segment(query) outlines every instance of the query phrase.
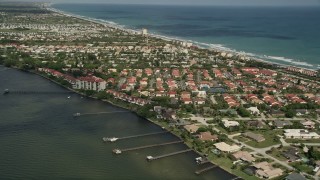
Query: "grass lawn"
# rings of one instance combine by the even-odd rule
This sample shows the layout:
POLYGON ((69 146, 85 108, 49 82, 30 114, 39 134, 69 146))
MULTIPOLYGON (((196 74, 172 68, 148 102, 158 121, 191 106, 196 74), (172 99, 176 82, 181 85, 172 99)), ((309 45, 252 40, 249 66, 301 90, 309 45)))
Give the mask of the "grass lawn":
POLYGON ((320 139, 311 139, 307 140, 293 139, 286 139, 285 141, 289 143, 320 143, 320 139))
POLYGON ((302 162, 293 162, 295 163, 290 163, 290 165, 294 167, 299 170, 299 171, 309 173, 307 174, 312 174, 312 175, 314 174, 313 169, 313 167, 309 166, 309 165, 302 162))
POLYGON ((241 142, 245 143, 251 141, 251 140, 247 138, 240 135, 241 136, 236 136, 232 138, 239 140, 241 142))
POLYGON ((213 126, 220 131, 222 133, 228 134, 228 132, 223 128, 218 125, 215 125, 217 126, 213 126))
POLYGON ((280 150, 276 148, 273 148, 271 153, 267 153, 270 155, 281 161, 286 161, 287 159, 283 156, 282 155, 280 150))
POLYGON ((249 180, 257 180, 260 178, 256 178, 258 177, 248 175, 245 173, 238 167, 234 169, 230 168, 234 165, 232 163, 233 161, 228 158, 224 157, 217 157, 216 155, 210 154, 209 157, 210 160, 215 164, 231 173, 241 177, 244 179, 249 180))
POLYGON ((250 146, 258 148, 263 148, 275 145, 281 143, 277 135, 281 133, 281 130, 259 130, 255 131, 251 131, 254 133, 263 135, 265 139, 266 140, 262 142, 258 142, 251 140, 245 143, 248 144, 250 146))

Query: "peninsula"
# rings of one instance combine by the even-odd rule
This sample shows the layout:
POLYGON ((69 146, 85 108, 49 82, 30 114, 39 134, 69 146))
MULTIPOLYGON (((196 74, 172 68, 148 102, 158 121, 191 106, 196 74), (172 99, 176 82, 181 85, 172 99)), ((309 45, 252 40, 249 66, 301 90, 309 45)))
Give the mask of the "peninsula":
POLYGON ((187 145, 223 169, 244 179, 281 179, 292 176, 301 176, 318 179, 320 172, 320 134, 320 72, 291 66, 286 66, 264 62, 236 53, 198 47, 187 41, 163 38, 149 34, 147 29, 135 31, 77 16, 72 16, 53 9, 48 4, 38 3, 0 3, 0 63, 6 66, 37 73, 79 93, 129 109, 159 125, 181 138, 187 145))

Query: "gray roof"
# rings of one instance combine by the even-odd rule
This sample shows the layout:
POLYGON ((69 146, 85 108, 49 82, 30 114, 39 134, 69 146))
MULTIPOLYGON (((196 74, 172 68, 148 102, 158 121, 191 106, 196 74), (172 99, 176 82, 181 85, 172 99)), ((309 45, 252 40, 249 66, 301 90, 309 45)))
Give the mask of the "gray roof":
POLYGON ((286 180, 306 180, 306 178, 300 174, 296 173, 292 173, 286 177, 286 180))
POLYGON ((285 126, 289 126, 293 124, 289 121, 285 120, 276 120, 275 119, 274 124, 276 127, 281 127, 281 128, 285 126))

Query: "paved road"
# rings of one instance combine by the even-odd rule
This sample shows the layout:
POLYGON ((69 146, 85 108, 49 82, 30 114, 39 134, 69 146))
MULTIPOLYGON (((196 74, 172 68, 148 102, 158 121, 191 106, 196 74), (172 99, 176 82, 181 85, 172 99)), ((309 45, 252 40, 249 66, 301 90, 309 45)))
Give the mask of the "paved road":
MULTIPOLYGON (((291 170, 295 169, 287 163, 279 160, 267 154, 266 151, 270 150, 272 148, 277 148, 282 145, 280 144, 279 144, 264 148, 255 148, 246 144, 235 139, 233 138, 236 136, 242 135, 239 133, 237 134, 231 134, 233 135, 225 134, 226 135, 227 135, 229 139, 230 139, 235 142, 235 143, 240 144, 245 147, 252 150, 257 153, 260 154, 265 157, 271 159, 275 162, 278 163, 287 168, 290 170, 291 170)), ((193 116, 191 119, 196 120, 200 123, 206 125, 208 125, 207 121, 206 123, 207 118, 193 116)), ((220 131, 216 128, 213 129, 218 132, 220 131)), ((320 142, 319 145, 320 147, 320 142)))
POLYGON ((310 81, 317 84, 320 84, 319 81, 317 81, 313 80, 298 76, 291 74, 290 74, 287 72, 282 70, 278 70, 288 76, 294 77, 298 79, 302 79, 306 81, 310 81))
POLYGON ((202 124, 206 125, 206 126, 210 125, 205 121, 209 120, 213 120, 213 118, 208 118, 196 116, 192 114, 190 118, 191 120, 195 120, 202 124))
POLYGON ((283 138, 283 136, 278 135, 279 139, 280 137, 280 142, 281 142, 283 146, 290 146, 290 143, 287 143, 283 138))
POLYGON ((227 136, 236 143, 238 143, 245 147, 254 151, 257 153, 261 154, 262 155, 267 158, 271 159, 277 163, 278 163, 287 168, 290 170, 291 170, 295 169, 287 163, 279 160, 267 154, 266 155, 266 151, 270 150, 272 148, 278 148, 281 144, 274 145, 269 147, 263 148, 255 148, 246 144, 235 139, 233 139, 234 135, 230 136, 231 135, 227 136))
POLYGON ((217 100, 216 102, 214 95, 212 95, 210 96, 210 100, 211 100, 213 104, 217 104, 217 100))
MULTIPOLYGON (((224 118, 222 119, 231 120, 229 119, 240 121, 258 120, 268 120, 272 121, 277 120, 282 120, 297 121, 301 121, 309 118, 262 118, 264 117, 256 118, 249 118, 239 117, 237 118, 224 118)), ((320 122, 320 118, 316 120, 316 121, 320 122)))
POLYGON ((319 180, 320 170, 314 175, 315 180, 319 180))

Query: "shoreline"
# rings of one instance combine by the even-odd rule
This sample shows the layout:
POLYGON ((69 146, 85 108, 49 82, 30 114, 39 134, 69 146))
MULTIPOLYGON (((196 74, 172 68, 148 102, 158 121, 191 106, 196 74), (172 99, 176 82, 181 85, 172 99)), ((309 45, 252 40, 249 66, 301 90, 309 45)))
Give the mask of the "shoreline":
MULTIPOLYGON (((201 49, 213 50, 219 53, 225 52, 226 53, 230 53, 236 56, 242 56, 249 59, 254 61, 261 62, 272 65, 277 65, 281 68, 292 67, 300 68, 313 71, 316 71, 320 69, 320 64, 311 64, 302 61, 284 57, 267 55, 262 55, 231 49, 220 44, 213 44, 194 41, 177 37, 171 37, 167 35, 163 35, 152 33, 148 33, 148 36, 155 38, 159 38, 166 41, 172 41, 189 42, 198 48, 201 49), (275 61, 281 61, 286 62, 292 64, 287 64, 279 62, 272 62, 275 61), (300 67, 299 64, 303 64, 300 67), (315 67, 314 68, 309 67, 315 67)), ((103 25, 107 27, 113 28, 130 33, 139 33, 140 31, 126 27, 115 22, 101 19, 98 19, 86 16, 75 14, 57 9, 51 6, 58 3, 50 3, 44 8, 50 11, 69 17, 72 17, 98 24, 103 25)))
MULTIPOLYGON (((137 116, 142 118, 142 119, 146 120, 162 129, 167 131, 172 135, 181 140, 185 146, 186 146, 198 155, 203 157, 205 155, 204 154, 199 152, 190 146, 180 137, 169 129, 165 127, 161 126, 162 125, 148 118, 141 116, 135 112, 135 111, 128 108, 115 103, 109 100, 103 99, 99 99, 92 96, 88 96, 78 91, 61 84, 62 83, 60 83, 41 74, 36 71, 25 71, 21 69, 14 67, 10 67, 9 69, 11 68, 15 70, 16 70, 33 74, 43 78, 61 87, 78 95, 88 98, 92 100, 96 100, 101 102, 106 103, 112 106, 125 109, 129 111, 137 116)), ((219 168, 232 175, 236 177, 241 178, 224 168, 218 165, 211 161, 209 162, 214 165, 215 165, 219 168)), ((4 67, 6 66, 1 65, 0 66, 4 67)))

